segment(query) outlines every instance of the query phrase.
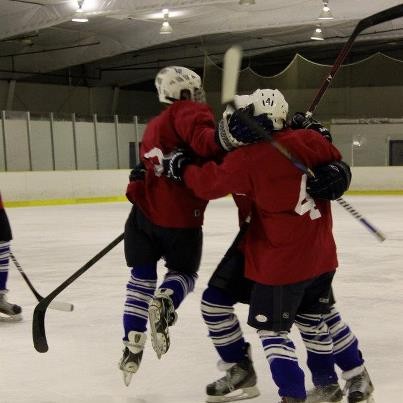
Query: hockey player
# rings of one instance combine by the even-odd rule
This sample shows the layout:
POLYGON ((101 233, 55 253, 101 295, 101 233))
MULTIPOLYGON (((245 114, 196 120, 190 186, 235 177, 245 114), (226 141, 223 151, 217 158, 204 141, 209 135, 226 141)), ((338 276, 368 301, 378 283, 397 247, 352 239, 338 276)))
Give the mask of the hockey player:
MULTIPOLYGON (((252 282, 244 277, 244 260, 239 244, 246 230, 251 207, 250 200, 244 195, 234 194, 233 196, 238 208, 241 229, 235 240, 224 256, 210 280, 208 288, 204 291, 201 305, 203 317, 209 329, 209 334, 220 357, 220 367, 227 368, 225 377, 207 386, 207 402, 236 400, 256 396, 259 392, 256 386, 256 377, 248 349, 249 345, 244 340, 238 319, 232 310, 236 302, 249 303, 252 282)), ((332 338, 334 359, 336 364, 343 372, 342 376, 346 381, 345 389, 349 402, 359 402, 366 401, 372 393, 374 388, 364 365, 364 361, 358 347, 358 340, 344 321, 332 301, 330 311, 323 316, 332 338)), ((334 161, 315 170, 315 179, 307 179, 307 193, 314 198, 333 200, 341 196, 348 188, 351 177, 349 167, 342 161, 334 161)), ((316 356, 322 353, 311 340, 311 335, 302 333, 303 338, 307 345, 308 353, 308 366, 311 370, 315 387, 308 392, 307 402, 312 403, 342 401, 343 393, 337 381, 321 377, 321 369, 315 366, 316 356)), ((308 127, 317 131, 330 142, 332 141, 330 132, 318 122, 311 119, 306 119, 304 114, 296 112, 291 121, 291 127, 295 129, 308 127)), ((247 105, 250 99, 236 96, 237 104, 247 105)))
MULTIPOLYGON (((316 357, 321 379, 337 380, 334 368, 331 339, 322 315, 329 309, 329 297, 332 279, 337 265, 336 250, 332 233, 332 221, 329 200, 313 200, 306 192, 306 176, 269 144, 260 144, 237 150, 225 156, 222 163, 208 162, 201 167, 188 165, 189 161, 183 152, 178 152, 168 158, 165 164, 167 177, 181 179, 200 197, 208 199, 217 198, 229 193, 244 193, 252 200, 251 221, 243 241, 243 252, 245 256, 245 272, 247 277, 252 280, 248 323, 257 329, 276 384, 283 402, 305 402, 306 396, 303 371, 299 368, 294 345, 288 334, 294 322, 310 339, 304 341, 310 346, 314 345, 323 353, 316 357)), ((309 129, 292 130, 283 128, 289 106, 278 90, 257 90, 255 94, 257 110, 265 108, 277 131, 276 140, 301 159, 307 165, 313 167, 340 160, 340 154, 330 143, 316 132, 309 129)), ((227 373, 236 383, 246 372, 250 372, 251 362, 247 344, 238 349, 238 357, 244 365, 233 366, 233 371, 227 373)), ((224 346, 231 339, 240 339, 238 329, 228 336, 218 337, 224 346)), ((229 314, 213 303, 209 308, 218 308, 214 319, 219 321, 220 314, 229 314)), ((246 387, 254 387, 256 376, 252 373, 246 387)))
MULTIPOLYGON (((250 294, 253 282, 244 277, 244 258, 239 246, 242 238, 247 229, 248 215, 250 211, 250 201, 243 195, 233 195, 239 211, 241 229, 233 243, 223 257, 209 281, 208 287, 203 293, 201 307, 204 320, 209 330, 209 335, 220 357, 219 368, 226 370, 226 376, 208 385, 206 390, 208 402, 230 401, 253 397, 259 394, 256 375, 252 363, 249 345, 244 339, 239 321, 234 312, 234 305, 239 302, 249 304, 250 294)), ((373 392, 373 387, 358 347, 358 341, 348 326, 342 319, 333 302, 329 313, 324 314, 324 320, 329 329, 332 340, 334 361, 343 371, 342 377, 346 380, 345 392, 347 393, 349 403, 366 401, 373 392)), ((341 196, 349 185, 343 169, 328 173, 332 168, 338 165, 334 163, 321 167, 314 181, 308 181, 307 188, 308 194, 331 200, 341 196)), ((315 368, 315 355, 322 352, 315 349, 315 343, 310 343, 309 335, 302 335, 308 346, 308 366, 312 371, 315 388, 308 392, 307 402, 312 403, 342 401, 343 393, 337 382, 328 383, 326 377, 321 385, 320 368, 315 368)))
MULTIPOLYGON (((202 231, 203 217, 207 201, 195 196, 192 191, 181 184, 173 183, 163 175, 162 160, 163 153, 168 153, 178 148, 182 148, 200 157, 219 158, 224 152, 255 140, 248 129, 234 119, 231 127, 220 125, 216 130, 214 117, 212 111, 205 102, 200 76, 185 67, 171 66, 161 70, 156 77, 155 82, 160 102, 169 106, 148 123, 143 136, 141 148, 141 158, 144 165, 143 176, 138 168, 131 176, 127 191, 127 197, 134 205, 125 225, 124 247, 127 264, 131 269, 131 276, 128 283, 123 317, 124 331, 124 350, 119 366, 123 373, 125 384, 129 385, 132 376, 139 368, 146 339, 146 331, 148 318, 150 324, 152 345, 159 359, 167 351, 170 344, 168 327, 175 323, 177 316, 176 311, 188 293, 194 289, 202 251, 202 231), (168 270, 161 285, 157 289, 157 263, 162 257, 165 261, 165 265, 168 270), (138 171, 145 180, 138 180, 138 171)), ((267 115, 262 115, 260 122, 267 130, 272 127, 267 115)))
MULTIPOLYGON (((324 320, 329 330, 333 345, 333 354, 335 363, 342 371, 342 377, 346 382, 344 389, 349 403, 370 401, 374 388, 368 373, 364 365, 364 360, 358 345, 358 339, 347 324, 343 320, 340 313, 336 307, 333 292, 331 292, 329 312, 324 314, 324 320)), ((321 174, 312 180, 308 180, 307 187, 308 193, 314 198, 334 200, 341 196, 348 188, 350 181, 348 167, 342 161, 337 164, 332 164, 327 167, 321 167, 321 174), (336 170, 341 173, 345 173, 346 181, 337 176, 336 170)), ((321 353, 311 344, 308 350, 308 364, 313 375, 314 388, 308 392, 307 403, 316 403, 341 401, 343 394, 338 384, 324 383, 319 381, 315 374, 319 370, 315 367, 316 357, 321 353)), ((330 132, 318 122, 307 118, 300 112, 293 115, 290 125, 293 129, 309 128, 317 131, 329 141, 333 142, 330 132)), ((309 336, 301 332, 304 342, 309 343, 309 336)))
POLYGON ((8 302, 6 297, 7 291, 7 285, 9 265, 10 245, 10 241, 12 240, 12 233, 8 218, 2 201, 1 194, 0 195, 0 314, 5 315, 1 317, 3 320, 16 321, 22 320, 22 316, 21 314, 22 310, 20 306, 8 302))

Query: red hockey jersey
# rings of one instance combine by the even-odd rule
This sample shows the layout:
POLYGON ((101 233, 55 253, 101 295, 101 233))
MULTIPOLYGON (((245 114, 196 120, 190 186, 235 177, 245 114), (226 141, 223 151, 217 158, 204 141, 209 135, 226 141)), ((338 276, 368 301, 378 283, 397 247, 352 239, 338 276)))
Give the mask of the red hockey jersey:
MULTIPOLYGON (((270 285, 285 285, 309 279, 330 271, 334 271, 337 266, 336 248, 332 233, 332 220, 330 202, 323 200, 313 200, 306 192, 306 176, 272 146, 268 143, 260 143, 237 149, 226 156, 221 164, 209 162, 200 167, 193 165, 187 167, 184 174, 184 181, 199 197, 209 199, 219 198, 229 193, 243 193, 252 200, 251 221, 243 243, 246 262, 245 272, 247 277, 257 282, 270 285)), ((309 167, 317 166, 341 159, 339 151, 318 133, 311 130, 292 130, 286 129, 276 134, 276 140, 309 167)))
POLYGON ((236 205, 238 209, 238 214, 239 226, 243 225, 242 224, 247 218, 251 213, 252 206, 252 202, 249 197, 248 198, 245 194, 235 193, 232 196, 236 205))
POLYGON ((153 223, 164 227, 183 228, 197 227, 203 225, 204 212, 208 202, 204 199, 195 196, 193 192, 182 183, 173 182, 160 174, 159 170, 163 154, 168 154, 178 148, 189 150, 201 157, 213 158, 223 153, 214 138, 215 128, 215 121, 213 113, 208 105, 189 101, 176 101, 156 117, 149 122, 144 133, 141 148, 141 157, 147 168, 144 184, 140 181, 133 182, 128 185, 127 194, 128 199, 136 204, 153 223))
POLYGON ((3 209, 4 209, 4 205, 2 200, 1 193, 0 194, 0 210, 3 209))

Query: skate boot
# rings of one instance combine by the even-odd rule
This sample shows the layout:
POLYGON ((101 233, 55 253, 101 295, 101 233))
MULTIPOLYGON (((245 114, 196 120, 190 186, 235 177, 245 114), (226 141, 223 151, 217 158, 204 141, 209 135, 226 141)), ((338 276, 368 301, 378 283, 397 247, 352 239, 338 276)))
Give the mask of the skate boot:
MULTIPOLYGON (((372 383, 368 373, 364 366, 363 369, 359 374, 347 379, 348 373, 343 374, 343 378, 346 378, 345 392, 347 396, 348 403, 369 402, 373 402, 372 394, 374 390, 374 387, 372 383)), ((348 372, 353 372, 353 370, 348 372)))
POLYGON ((253 364, 251 358, 251 352, 249 343, 246 343, 245 348, 245 355, 243 360, 237 363, 226 363, 221 366, 219 362, 219 367, 225 368, 224 365, 226 366, 226 375, 206 387, 206 402, 212 403, 219 402, 227 402, 252 398, 257 397, 260 393, 256 385, 257 381, 257 377, 253 367, 253 364))
POLYGON ((22 310, 20 306, 7 302, 6 294, 9 290, 0 290, 0 320, 2 321, 6 321, 13 322, 20 321, 22 320, 22 316, 21 314, 22 310))
POLYGON ((173 293, 173 291, 169 289, 158 289, 149 305, 148 313, 149 315, 149 320, 151 331, 151 339, 153 348, 159 358, 168 351, 170 345, 169 330, 168 328, 176 322, 177 316, 173 303, 170 297, 173 293))
POLYGON ((144 346, 146 341, 146 334, 141 332, 134 331, 130 331, 128 335, 128 341, 124 341, 123 357, 121 359, 119 363, 119 368, 123 373, 123 379, 126 386, 129 386, 133 375, 136 373, 139 368, 141 361, 143 353, 144 346))
POLYGON ((307 402, 307 400, 301 399, 290 397, 282 397, 282 399, 280 403, 303 403, 307 402))
POLYGON ((312 390, 308 391, 307 396, 306 402, 309 403, 336 402, 340 402, 343 398, 343 392, 340 387, 338 383, 334 383, 336 384, 332 384, 320 386, 315 386, 312 390))

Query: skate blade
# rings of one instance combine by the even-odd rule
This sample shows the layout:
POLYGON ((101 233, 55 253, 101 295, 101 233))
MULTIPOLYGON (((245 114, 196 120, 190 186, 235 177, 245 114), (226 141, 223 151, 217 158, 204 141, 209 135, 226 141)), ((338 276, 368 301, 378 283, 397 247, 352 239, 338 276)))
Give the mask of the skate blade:
POLYGON ((360 401, 354 400, 348 400, 348 403, 375 403, 375 400, 373 396, 371 395, 365 399, 360 401))
POLYGON ((226 395, 222 396, 213 396, 209 395, 205 398, 207 403, 214 403, 229 402, 242 400, 254 398, 260 395, 260 390, 255 386, 251 386, 253 387, 248 387, 244 388, 231 392, 226 395))
POLYGON ((151 331, 151 338, 152 346, 156 354, 158 359, 161 359, 162 355, 167 352, 169 347, 168 342, 164 334, 157 332, 156 323, 160 322, 160 308, 156 305, 150 304, 148 312, 149 314, 149 320, 151 331))
POLYGON ((132 378, 134 374, 133 372, 124 371, 124 369, 122 372, 124 384, 128 387, 130 385, 132 378))
POLYGON ((4 316, 2 315, 0 315, 0 322, 3 322, 10 323, 22 321, 22 319, 23 319, 21 314, 13 315, 8 315, 4 314, 4 316))
MULTIPOLYGON (((343 395, 339 400, 334 400, 323 398, 319 400, 317 399, 319 398, 312 399, 311 400, 308 398, 306 399, 306 403, 342 403, 346 402, 347 403, 347 397, 346 399, 343 395), (326 400, 321 400, 324 399, 326 400)), ((364 401, 360 403, 365 403, 365 401, 364 401)))
POLYGON ((139 367, 139 365, 130 362, 123 366, 121 362, 119 362, 119 368, 122 372, 123 380, 126 386, 129 386, 132 378, 134 374, 138 371, 139 367))

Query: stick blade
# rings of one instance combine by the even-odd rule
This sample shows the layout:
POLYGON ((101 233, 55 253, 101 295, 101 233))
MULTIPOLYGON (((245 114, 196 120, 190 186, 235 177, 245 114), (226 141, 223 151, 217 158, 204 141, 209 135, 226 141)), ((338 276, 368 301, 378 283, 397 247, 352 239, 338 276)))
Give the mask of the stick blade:
POLYGON ((43 305, 44 304, 39 303, 36 307, 33 314, 32 331, 33 343, 36 350, 41 353, 44 353, 48 351, 48 345, 46 337, 45 324, 45 316, 47 304, 43 305))
POLYGON ((233 46, 227 50, 224 56, 223 66, 222 89, 222 104, 227 104, 232 102, 236 94, 239 74, 241 64, 242 56, 242 48, 239 46, 233 46))
POLYGON ((70 312, 74 310, 74 305, 70 303, 59 301, 54 301, 49 304, 49 308, 56 310, 68 312, 70 312))

